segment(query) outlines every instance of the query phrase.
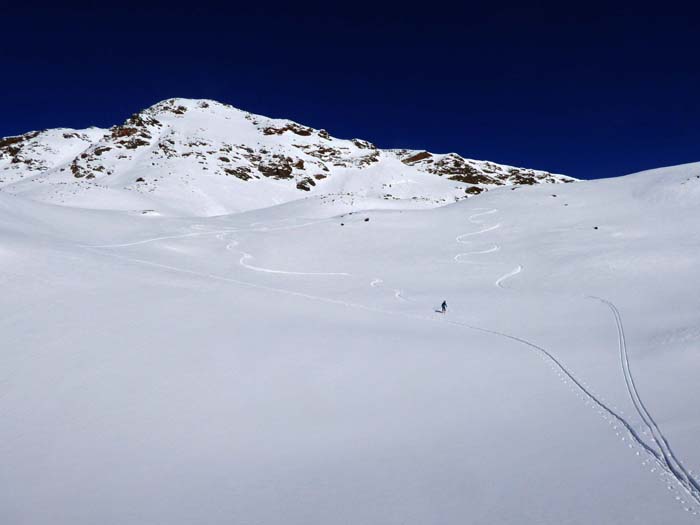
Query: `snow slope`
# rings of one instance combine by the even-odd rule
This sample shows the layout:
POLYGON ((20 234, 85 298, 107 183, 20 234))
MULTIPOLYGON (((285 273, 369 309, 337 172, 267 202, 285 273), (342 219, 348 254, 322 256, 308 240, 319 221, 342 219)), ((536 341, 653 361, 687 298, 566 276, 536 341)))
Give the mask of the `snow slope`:
POLYGON ((324 130, 317 130, 291 121, 254 115, 211 100, 168 99, 134 115, 122 125, 109 129, 53 130, 0 139, 0 187, 3 191, 50 203, 100 209, 143 210, 150 209, 162 214, 208 216, 251 210, 301 199, 310 195, 326 195, 329 200, 373 199, 381 207, 423 208, 444 205, 501 185, 572 182, 571 178, 546 172, 465 159, 456 154, 441 155, 407 150, 381 150, 363 139, 342 140, 332 137, 324 130))
POLYGON ((118 211, 82 210, 43 204, 0 192, 0 331, 3 340, 0 361, 0 522, 10 524, 249 523, 293 525, 314 523, 411 524, 684 524, 699 523, 700 419, 700 300, 696 288, 700 234, 700 163, 617 178, 572 184, 493 189, 486 194, 437 209, 356 210, 343 201, 317 197, 222 217, 170 218, 118 211), (445 298, 448 314, 433 312, 445 298))

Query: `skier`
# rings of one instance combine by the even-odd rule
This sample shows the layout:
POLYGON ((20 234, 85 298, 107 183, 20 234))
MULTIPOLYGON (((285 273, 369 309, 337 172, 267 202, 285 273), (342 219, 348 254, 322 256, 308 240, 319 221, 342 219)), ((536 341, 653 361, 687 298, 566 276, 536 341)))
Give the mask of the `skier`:
POLYGON ((447 308, 447 304, 446 301, 443 301, 441 305, 441 311, 443 314, 446 313, 447 308))

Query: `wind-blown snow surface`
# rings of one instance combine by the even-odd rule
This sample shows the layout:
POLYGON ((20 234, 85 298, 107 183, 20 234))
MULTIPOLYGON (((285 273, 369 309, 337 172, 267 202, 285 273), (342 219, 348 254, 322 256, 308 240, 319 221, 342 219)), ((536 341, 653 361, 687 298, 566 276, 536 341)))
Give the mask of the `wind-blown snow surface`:
POLYGON ((279 524, 523 524, 682 524, 699 522, 700 422, 700 298, 697 292, 700 163, 615 179, 565 185, 499 189, 443 208, 420 211, 362 211, 340 216, 313 198, 254 212, 213 218, 179 219, 56 207, 0 193, 0 334, 0 522, 8 524, 240 523, 279 524), (434 312, 444 298, 449 304, 446 316, 434 312))

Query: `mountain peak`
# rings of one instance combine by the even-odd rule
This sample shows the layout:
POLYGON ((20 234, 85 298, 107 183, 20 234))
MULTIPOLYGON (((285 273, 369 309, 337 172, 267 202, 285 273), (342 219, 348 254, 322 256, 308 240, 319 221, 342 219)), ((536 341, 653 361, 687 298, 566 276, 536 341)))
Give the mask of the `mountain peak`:
POLYGON ((140 112, 152 115, 159 114, 170 113, 178 115, 183 115, 189 111, 196 110, 205 110, 209 109, 230 111, 244 113, 245 112, 230 105, 209 99, 193 99, 176 97, 163 100, 152 105, 140 112))
POLYGON ((501 186, 570 182, 574 179, 542 171, 512 167, 491 162, 466 159, 455 153, 439 154, 418 150, 381 150, 365 139, 337 139, 322 129, 315 129, 287 119, 276 119, 250 113, 213 100, 203 99, 169 98, 134 114, 123 123, 105 130, 97 128, 82 130, 54 129, 0 140, 0 189, 13 193, 21 193, 38 200, 84 207, 130 209, 148 208, 176 214, 214 215, 270 206, 314 195, 322 198, 322 202, 355 206, 360 199, 374 207, 431 207, 443 205, 501 186))

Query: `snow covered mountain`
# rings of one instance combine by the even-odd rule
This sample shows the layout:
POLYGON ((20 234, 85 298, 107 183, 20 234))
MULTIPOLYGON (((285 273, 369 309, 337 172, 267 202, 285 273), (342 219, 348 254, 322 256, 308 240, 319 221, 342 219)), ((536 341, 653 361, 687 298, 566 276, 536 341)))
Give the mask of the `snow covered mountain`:
POLYGON ((215 102, 175 99, 159 103, 111 129, 48 130, 0 140, 0 522, 4 525, 126 523, 307 525, 311 523, 380 525, 409 524, 698 524, 700 517, 700 327, 700 297, 695 286, 700 259, 700 162, 621 177, 567 184, 569 177, 420 151, 378 149, 362 139, 344 140, 293 122, 252 115, 215 102))
POLYGON ((245 112, 211 100, 168 99, 134 115, 123 124, 109 129, 90 128, 85 130, 55 129, 0 139, 0 190, 45 202, 89 208, 156 211, 163 214, 208 216, 256 209, 297 200, 310 195, 325 195, 324 202, 344 202, 350 210, 359 199, 375 208, 423 208, 444 205, 500 186, 571 182, 572 178, 546 172, 466 159, 454 153, 444 154, 406 150, 380 150, 367 140, 338 140, 324 130, 318 130, 287 120, 273 119, 245 112))

